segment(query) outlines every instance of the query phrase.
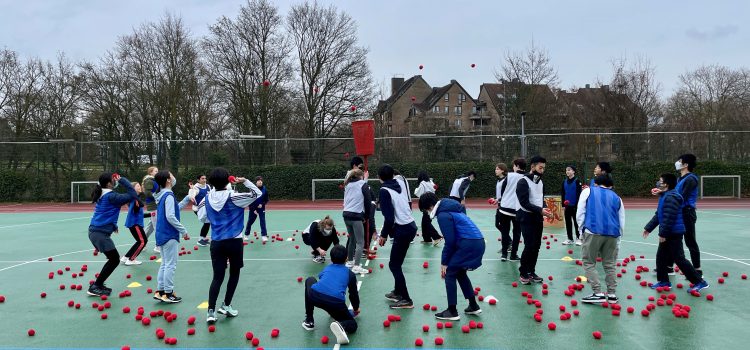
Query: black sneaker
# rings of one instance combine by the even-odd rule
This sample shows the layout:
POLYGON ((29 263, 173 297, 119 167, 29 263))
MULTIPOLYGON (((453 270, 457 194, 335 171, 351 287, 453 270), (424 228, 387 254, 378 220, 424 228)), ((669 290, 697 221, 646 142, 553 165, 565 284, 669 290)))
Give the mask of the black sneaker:
POLYGON ((435 314, 435 318, 437 319, 444 320, 456 321, 460 320, 460 317, 457 312, 452 311, 448 309, 445 310, 439 313, 435 314))
POLYGON ((302 326, 304 329, 309 331, 314 330, 315 327, 314 322, 313 320, 309 320, 305 319, 302 323, 302 326))
POLYGON ((390 292, 386 294, 385 293, 385 298, 390 301, 395 302, 397 302, 401 300, 402 298, 393 291, 390 292))
POLYGON ((522 284, 527 285, 531 284, 532 280, 530 275, 523 275, 519 277, 519 280, 522 284))
POLYGON ((201 238, 197 243, 198 245, 203 247, 207 246, 210 242, 206 239, 205 238, 201 238))
POLYGON ((476 305, 469 305, 464 311, 465 314, 472 315, 477 315, 481 313, 482 311, 478 304, 476 305))
POLYGON ((581 301, 584 303, 602 303, 606 302, 608 298, 605 294, 601 293, 595 293, 588 296, 582 298, 581 301))
POLYGON ((177 296, 172 292, 173 293, 165 293, 162 297, 162 301, 169 303, 178 303, 182 301, 182 298, 177 296))
POLYGON ((531 278, 532 282, 537 283, 543 283, 544 279, 534 273, 531 273, 529 277, 531 278))
POLYGON ((104 295, 109 295, 108 291, 99 286, 95 284, 93 284, 87 289, 87 294, 91 296, 98 296, 100 297, 104 295))
POLYGON ((520 261, 520 257, 515 254, 512 254, 509 260, 512 261, 520 261))
POLYGON ((105 285, 103 285, 100 287, 108 292, 107 296, 108 295, 110 295, 112 291, 113 290, 105 285))
POLYGON ((413 309, 414 306, 412 301, 411 300, 401 299, 390 305, 391 310, 392 309, 413 309))
POLYGON ((615 304, 619 302, 619 298, 614 294, 608 294, 607 297, 607 302, 611 304, 615 304))
POLYGON ((502 253, 500 259, 500 261, 505 261, 509 260, 507 258, 507 253, 502 253))

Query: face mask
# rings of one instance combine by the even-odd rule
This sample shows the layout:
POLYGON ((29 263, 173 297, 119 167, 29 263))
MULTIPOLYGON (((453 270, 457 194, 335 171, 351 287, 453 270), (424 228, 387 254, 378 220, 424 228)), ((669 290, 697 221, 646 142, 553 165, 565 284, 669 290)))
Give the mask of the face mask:
POLYGON ((659 190, 662 186, 664 184, 660 181, 657 181, 655 184, 655 188, 659 188, 659 190))
POLYGON ((324 229, 323 231, 324 235, 328 236, 329 235, 332 233, 332 229, 324 229))
POLYGON ((119 186, 119 181, 117 182, 115 182, 113 188, 114 189, 118 188, 119 186))
POLYGON ((176 186, 177 182, 176 178, 173 176, 171 176, 170 180, 173 187, 176 186))
POLYGON ((535 170, 533 170, 532 173, 533 177, 533 181, 536 183, 538 183, 540 181, 543 174, 540 173, 535 170))
POLYGON ((680 171, 683 167, 683 164, 679 161, 677 161, 674 163, 676 171, 680 171))

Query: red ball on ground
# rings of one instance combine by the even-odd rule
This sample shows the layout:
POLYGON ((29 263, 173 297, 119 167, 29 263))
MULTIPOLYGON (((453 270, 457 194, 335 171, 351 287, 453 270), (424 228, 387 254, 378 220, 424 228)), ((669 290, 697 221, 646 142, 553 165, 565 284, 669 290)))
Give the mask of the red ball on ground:
POLYGON ((257 338, 253 338, 251 342, 252 345, 257 347, 260 343, 260 340, 257 338))
POLYGON ((513 286, 514 288, 518 287, 518 283, 516 282, 512 282, 511 286, 512 284, 512 288, 513 286))
POLYGON ((444 339, 441 337, 437 337, 435 340, 435 345, 443 345, 444 343, 444 339))
POLYGON ((599 331, 594 331, 592 334, 593 337, 598 340, 601 339, 602 335, 603 334, 599 331))
POLYGON ((391 321, 389 320, 384 320, 383 323, 383 327, 390 327, 391 321))
POLYGON ((445 328, 452 328, 453 326, 452 322, 445 322, 445 328))
POLYGON ((725 280, 724 278, 718 278, 718 283, 722 284, 726 281, 725 280))
POLYGON ((644 317, 648 317, 650 314, 649 310, 645 309, 641 311, 641 315, 644 317))
POLYGON ((151 321, 151 319, 147 317, 143 317, 141 321, 142 325, 146 326, 150 325, 151 321))
POLYGON ((443 329, 444 326, 442 322, 437 322, 436 327, 439 329, 443 329))
POLYGON ((35 331, 34 329, 29 329, 27 332, 28 336, 34 336, 36 332, 35 331))
POLYGON ((430 310, 433 311, 437 311, 437 306, 433 305, 434 306, 431 306, 430 310))
POLYGON ((746 274, 742 274, 741 277, 742 278, 740 279, 747 280, 747 275, 746 274))
POLYGON ((189 328, 187 331, 187 335, 194 335, 196 331, 195 328, 189 328))
POLYGON ((417 338, 415 341, 415 346, 423 346, 424 344, 423 340, 421 338, 417 338))
POLYGON ((271 337, 274 338, 278 337, 280 332, 279 329, 273 329, 271 332, 271 337))
POLYGON ((324 344, 328 344, 329 340, 329 337, 324 335, 324 336, 321 337, 321 343, 324 344))
POLYGON ((216 326, 214 325, 209 325, 208 327, 208 331, 212 333, 215 332, 216 328, 216 326))
POLYGON ((729 277, 729 273, 725 271, 725 272, 722 273, 723 277, 729 277))
POLYGON ((469 333, 470 331, 470 327, 467 325, 463 325, 461 328, 462 332, 465 333, 469 333))
POLYGON ((489 304, 492 305, 496 305, 497 301, 497 300, 493 298, 489 300, 489 304))
POLYGON ((121 347, 121 350, 130 350, 130 347, 127 345, 125 345, 121 347))
POLYGON ((556 328, 556 324, 554 322, 550 322, 549 324, 548 322, 548 329, 554 331, 556 328))
POLYGON ((297 277, 297 282, 302 282, 303 278, 301 277, 297 277))
POLYGON ((124 308, 123 306, 122 312, 128 314, 126 313, 130 313, 131 310, 130 307, 126 306, 124 308))
POLYGON ((423 325, 422 328, 423 332, 429 332, 429 325, 423 325))
POLYGON ((712 294, 708 294, 707 293, 706 298, 708 301, 712 301, 714 300, 714 296, 712 294))
POLYGON ((575 316, 579 316, 580 313, 579 310, 573 310, 573 313, 575 316))
POLYGON ((108 318, 108 315, 105 313, 104 313, 100 315, 101 319, 104 320, 108 318))

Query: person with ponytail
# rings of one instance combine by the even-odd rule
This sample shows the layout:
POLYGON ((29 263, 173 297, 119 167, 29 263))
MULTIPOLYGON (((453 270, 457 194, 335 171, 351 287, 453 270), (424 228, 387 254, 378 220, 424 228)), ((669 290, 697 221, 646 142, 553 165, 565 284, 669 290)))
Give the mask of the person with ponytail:
MULTIPOLYGON (((143 208, 146 204, 139 198, 137 198, 130 202, 126 219, 125 225, 130 231, 136 242, 133 245, 127 253, 119 260, 127 266, 138 265, 142 264, 142 262, 137 260, 136 259, 146 246, 148 240, 143 228, 144 226, 144 213, 143 208)), ((133 181, 132 185, 139 196, 143 193, 142 188, 139 183, 133 181)))
POLYGON ((329 248, 339 244, 338 234, 335 228, 333 220, 328 215, 321 220, 314 220, 302 233, 302 239, 305 244, 310 246, 312 249, 311 253, 313 257, 312 260, 316 263, 323 263, 326 261, 325 257, 329 248))
POLYGON ((88 289, 87 294, 94 296, 110 295, 112 290, 105 286, 105 282, 119 264, 120 256, 111 237, 112 232, 118 232, 117 223, 122 206, 137 199, 137 193, 128 180, 110 172, 106 172, 99 176, 98 183, 92 194, 92 203, 96 204, 93 216, 90 222, 88 236, 95 249, 101 252, 106 256, 107 260, 94 283, 88 289), (120 185, 125 189, 125 193, 117 193, 112 190, 120 185))
MULTIPOLYGON (((147 169, 147 175, 142 179, 141 184, 143 188, 143 193, 141 194, 141 198, 146 206, 146 211, 144 214, 144 218, 151 218, 145 229, 146 236, 149 237, 154 233, 156 216, 157 204, 155 200, 155 194, 159 192, 160 188, 154 178, 159 171, 158 167, 152 166, 147 169)), ((156 252, 160 252, 158 245, 154 250, 156 252)))

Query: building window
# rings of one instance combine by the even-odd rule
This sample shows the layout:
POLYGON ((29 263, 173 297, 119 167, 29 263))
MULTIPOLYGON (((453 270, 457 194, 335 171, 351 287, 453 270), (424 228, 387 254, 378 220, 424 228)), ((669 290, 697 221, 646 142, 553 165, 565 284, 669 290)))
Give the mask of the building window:
POLYGON ((462 106, 456 106, 455 109, 455 115, 462 115, 462 106))
POLYGON ((457 127, 461 127, 461 119, 456 119, 455 122, 455 126, 457 127))
POLYGON ((392 125, 388 125, 387 128, 388 133, 392 133, 392 125))
POLYGON ((478 110, 476 106, 472 106, 472 114, 477 114, 478 112, 478 110))
POLYGON ((444 96, 444 101, 447 101, 445 102, 449 101, 449 93, 446 93, 444 96))
POLYGON ((466 100, 466 96, 462 93, 460 93, 459 96, 459 103, 465 102, 466 100))
POLYGON ((444 113, 447 114, 449 113, 449 108, 448 106, 444 106, 444 113))
POLYGON ((440 113, 440 106, 434 106, 433 108, 433 112, 436 113, 440 113))

